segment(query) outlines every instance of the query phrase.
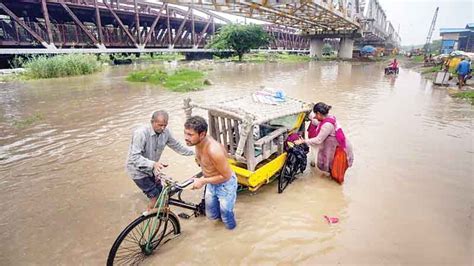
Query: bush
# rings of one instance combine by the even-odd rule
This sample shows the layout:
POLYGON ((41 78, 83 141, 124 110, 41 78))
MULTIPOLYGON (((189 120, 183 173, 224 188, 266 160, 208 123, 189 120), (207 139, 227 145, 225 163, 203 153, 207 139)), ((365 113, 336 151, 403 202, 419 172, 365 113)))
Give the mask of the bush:
POLYGON ((136 71, 129 74, 127 78, 128 81, 137 82, 147 82, 158 85, 161 85, 171 90, 171 91, 182 92, 197 90, 204 86, 204 72, 183 68, 170 73, 167 72, 161 69, 149 69, 140 71, 136 71))
POLYGON ((71 76, 91 74, 100 70, 101 69, 101 65, 94 55, 78 54, 67 54, 65 55, 58 55, 50 57, 44 56, 36 56, 26 60, 23 65, 25 69, 24 75, 28 78, 36 79, 47 78, 54 78, 67 76, 71 76))

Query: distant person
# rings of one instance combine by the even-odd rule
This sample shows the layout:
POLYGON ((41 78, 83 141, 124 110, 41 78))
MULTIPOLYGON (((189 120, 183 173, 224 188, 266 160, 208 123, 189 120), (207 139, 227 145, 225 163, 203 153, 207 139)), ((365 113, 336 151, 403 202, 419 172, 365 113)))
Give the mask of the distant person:
POLYGON ((448 58, 446 58, 443 64, 444 70, 446 72, 448 72, 450 67, 451 59, 449 56, 448 58))
POLYGON ((399 65, 395 57, 392 62, 389 65, 389 66, 385 68, 385 74, 387 74, 392 73, 397 74, 399 70, 399 65))
POLYGON ((465 84, 466 77, 470 72, 471 62, 470 64, 470 59, 465 58, 464 60, 463 60, 457 65, 455 70, 458 76, 459 84, 459 89, 462 89, 465 84))
POLYGON ((182 155, 189 156, 194 155, 194 152, 179 142, 172 136, 170 131, 167 127, 168 123, 168 113, 161 110, 153 113, 151 119, 151 123, 137 128, 133 133, 132 140, 130 145, 126 167, 129 175, 136 184, 150 200, 148 206, 148 211, 154 207, 158 196, 162 190, 161 183, 157 182, 155 178, 155 172, 159 172, 163 168, 167 166, 159 161, 165 146, 169 146, 173 150, 182 155))
POLYGON ((353 160, 352 146, 347 139, 338 124, 335 117, 329 114, 330 106, 322 102, 320 102, 313 106, 313 111, 310 116, 310 120, 312 124, 308 130, 308 140, 300 139, 295 141, 295 144, 307 143, 313 150, 317 148, 319 149, 318 154, 315 160, 319 169, 330 174, 333 179, 340 183, 344 182, 344 175, 347 168, 352 166, 353 160))
POLYGON ((195 178, 193 188, 198 189, 206 185, 205 202, 205 206, 206 216, 212 220, 222 220, 226 228, 230 230, 236 228, 236 222, 234 212, 234 208, 236 200, 237 186, 237 178, 235 173, 233 172, 227 159, 227 152, 224 146, 207 134, 208 126, 204 118, 197 116, 191 116, 185 123, 185 141, 188 146, 195 146, 196 154, 196 159, 202 170, 204 178, 195 178))

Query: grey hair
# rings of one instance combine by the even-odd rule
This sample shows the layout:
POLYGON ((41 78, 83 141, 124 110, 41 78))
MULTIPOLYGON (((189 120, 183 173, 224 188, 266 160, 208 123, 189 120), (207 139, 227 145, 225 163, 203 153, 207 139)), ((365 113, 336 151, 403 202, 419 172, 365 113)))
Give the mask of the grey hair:
POLYGON ((167 112, 163 110, 160 110, 156 111, 152 114, 151 121, 155 121, 159 116, 163 117, 167 122, 169 117, 168 112, 167 112))

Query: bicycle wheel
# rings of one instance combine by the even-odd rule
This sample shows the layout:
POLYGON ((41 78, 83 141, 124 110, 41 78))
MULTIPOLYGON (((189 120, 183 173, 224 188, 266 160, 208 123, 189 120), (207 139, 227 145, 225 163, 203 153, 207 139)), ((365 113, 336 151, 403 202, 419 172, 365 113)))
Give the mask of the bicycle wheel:
POLYGON ((295 169, 294 168, 294 164, 292 163, 293 159, 292 157, 293 155, 292 153, 288 153, 285 163, 280 173, 280 175, 278 181, 278 193, 282 193, 284 190, 288 185, 290 183, 294 180, 296 173, 295 169))
POLYGON ((141 262, 157 248, 181 233, 179 221, 175 214, 169 211, 167 218, 161 212, 156 223, 156 229, 152 230, 157 213, 150 214, 146 216, 142 215, 127 226, 116 239, 109 253, 107 263, 108 266, 115 265, 135 265, 141 262), (146 245, 149 239, 152 239, 150 245, 146 245))

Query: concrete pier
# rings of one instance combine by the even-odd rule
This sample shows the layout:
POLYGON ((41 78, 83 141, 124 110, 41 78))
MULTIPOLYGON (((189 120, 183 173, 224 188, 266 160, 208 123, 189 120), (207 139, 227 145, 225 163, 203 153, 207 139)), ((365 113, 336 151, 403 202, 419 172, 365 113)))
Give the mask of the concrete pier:
POLYGON ((354 39, 350 38, 341 38, 340 41, 340 45, 338 55, 339 58, 346 59, 351 59, 352 57, 353 48, 354 44, 354 39))
POLYGON ((310 56, 313 57, 320 59, 322 58, 322 49, 324 45, 323 38, 312 38, 310 41, 310 56))

